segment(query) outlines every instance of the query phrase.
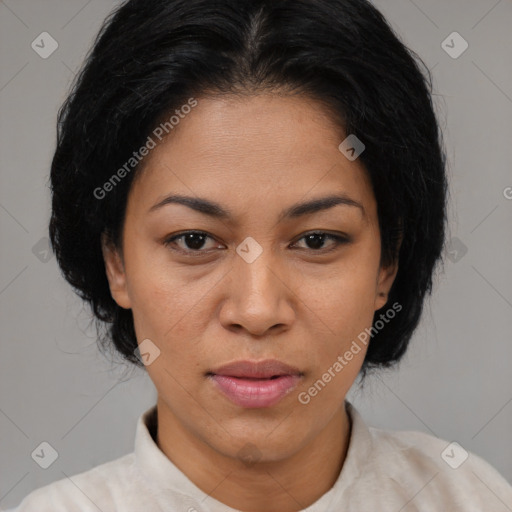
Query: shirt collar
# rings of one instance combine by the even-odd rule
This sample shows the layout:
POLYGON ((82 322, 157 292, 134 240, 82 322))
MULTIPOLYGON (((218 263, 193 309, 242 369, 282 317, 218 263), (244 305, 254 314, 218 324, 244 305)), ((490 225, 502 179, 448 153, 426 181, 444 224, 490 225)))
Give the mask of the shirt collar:
MULTIPOLYGON (((140 474, 145 480, 147 485, 156 493, 169 491, 200 500, 205 506, 204 508, 213 512, 236 512, 235 510, 219 502, 199 489, 160 449, 156 443, 157 415, 157 406, 155 405, 142 413, 138 420, 135 438, 135 464, 140 474)), ((305 509, 304 512, 316 512, 325 511, 335 497, 337 502, 346 490, 357 480, 368 460, 373 447, 373 437, 368 427, 359 413, 353 405, 346 400, 345 404, 347 413, 351 424, 349 444, 346 457, 341 471, 332 488, 315 502, 305 509)))

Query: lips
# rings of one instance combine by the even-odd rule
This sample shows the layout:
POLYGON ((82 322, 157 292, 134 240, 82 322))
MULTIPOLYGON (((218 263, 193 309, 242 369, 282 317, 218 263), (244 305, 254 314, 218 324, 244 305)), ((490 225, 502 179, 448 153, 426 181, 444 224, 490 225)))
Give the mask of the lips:
POLYGON ((270 407, 276 404, 296 387, 303 375, 299 369, 276 360, 265 360, 260 362, 240 361, 227 364, 207 373, 209 379, 221 393, 237 406, 247 408, 255 408, 270 407))
POLYGON ((301 371, 295 367, 286 364, 277 360, 264 360, 259 362, 243 361, 238 361, 227 364, 209 372, 211 374, 242 378, 267 379, 284 375, 302 375, 301 371))

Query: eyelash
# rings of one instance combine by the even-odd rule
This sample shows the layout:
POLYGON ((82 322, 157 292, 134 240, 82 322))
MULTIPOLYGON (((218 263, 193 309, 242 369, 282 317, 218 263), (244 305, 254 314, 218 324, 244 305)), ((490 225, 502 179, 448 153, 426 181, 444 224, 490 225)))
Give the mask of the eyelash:
MULTIPOLYGON (((321 231, 313 231, 305 234, 294 243, 296 243, 308 236, 313 235, 326 235, 324 240, 328 239, 333 240, 335 243, 333 247, 329 249, 313 249, 305 248, 304 250, 319 254, 325 254, 337 249, 341 245, 349 243, 352 240, 346 236, 336 235, 321 231)), ((192 234, 205 236, 214 239, 208 233, 200 231, 186 231, 172 236, 166 239, 163 243, 166 247, 173 243, 173 242, 186 236, 192 234)), ((210 251, 200 250, 193 250, 191 249, 187 250, 171 248, 174 250, 194 257, 203 255, 208 253, 210 251)))

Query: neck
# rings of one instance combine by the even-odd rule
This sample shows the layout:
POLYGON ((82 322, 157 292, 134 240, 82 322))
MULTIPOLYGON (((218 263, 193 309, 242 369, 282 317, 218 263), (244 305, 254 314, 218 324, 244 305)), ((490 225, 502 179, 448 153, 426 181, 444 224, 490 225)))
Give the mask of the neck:
POLYGON ((159 400, 158 409, 157 444, 164 454, 199 488, 208 495, 232 508, 254 512, 266 512, 277 509, 281 512, 296 512, 308 507, 331 489, 339 475, 347 453, 350 435, 350 421, 343 404, 320 433, 291 456, 285 459, 244 464, 237 458, 226 456, 195 436, 183 426, 159 400))

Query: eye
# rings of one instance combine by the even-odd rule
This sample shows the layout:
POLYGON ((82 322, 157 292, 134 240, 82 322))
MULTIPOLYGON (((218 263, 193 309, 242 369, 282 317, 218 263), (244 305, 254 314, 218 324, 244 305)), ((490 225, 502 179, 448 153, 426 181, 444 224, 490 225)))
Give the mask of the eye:
MULTIPOLYGON (((208 252, 208 248, 204 249, 207 239, 214 240, 211 236, 204 232, 198 231, 189 231, 174 235, 164 241, 164 246, 169 246, 172 244, 178 246, 178 251, 194 256, 198 256, 208 252)), ((298 240, 304 240, 307 246, 305 249, 315 252, 329 252, 336 249, 340 245, 349 243, 350 239, 346 236, 336 235, 319 231, 308 233, 298 240), (332 243, 330 248, 325 249, 324 244, 329 239, 332 243)), ((211 249, 216 247, 209 247, 211 249)))
POLYGON ((179 246, 179 250, 186 253, 204 253, 208 250, 199 250, 204 247, 206 239, 214 240, 207 233, 196 231, 190 231, 175 235, 170 237, 164 241, 164 245, 167 246, 174 243, 179 246), (181 246, 177 242, 181 242, 181 246))
POLYGON ((339 235, 336 235, 324 232, 319 231, 306 234, 298 240, 304 240, 307 246, 306 249, 310 249, 316 252, 328 252, 336 249, 339 245, 348 243, 350 241, 348 237, 339 235), (323 246, 326 240, 331 240, 332 242, 331 247, 326 250, 323 246))

